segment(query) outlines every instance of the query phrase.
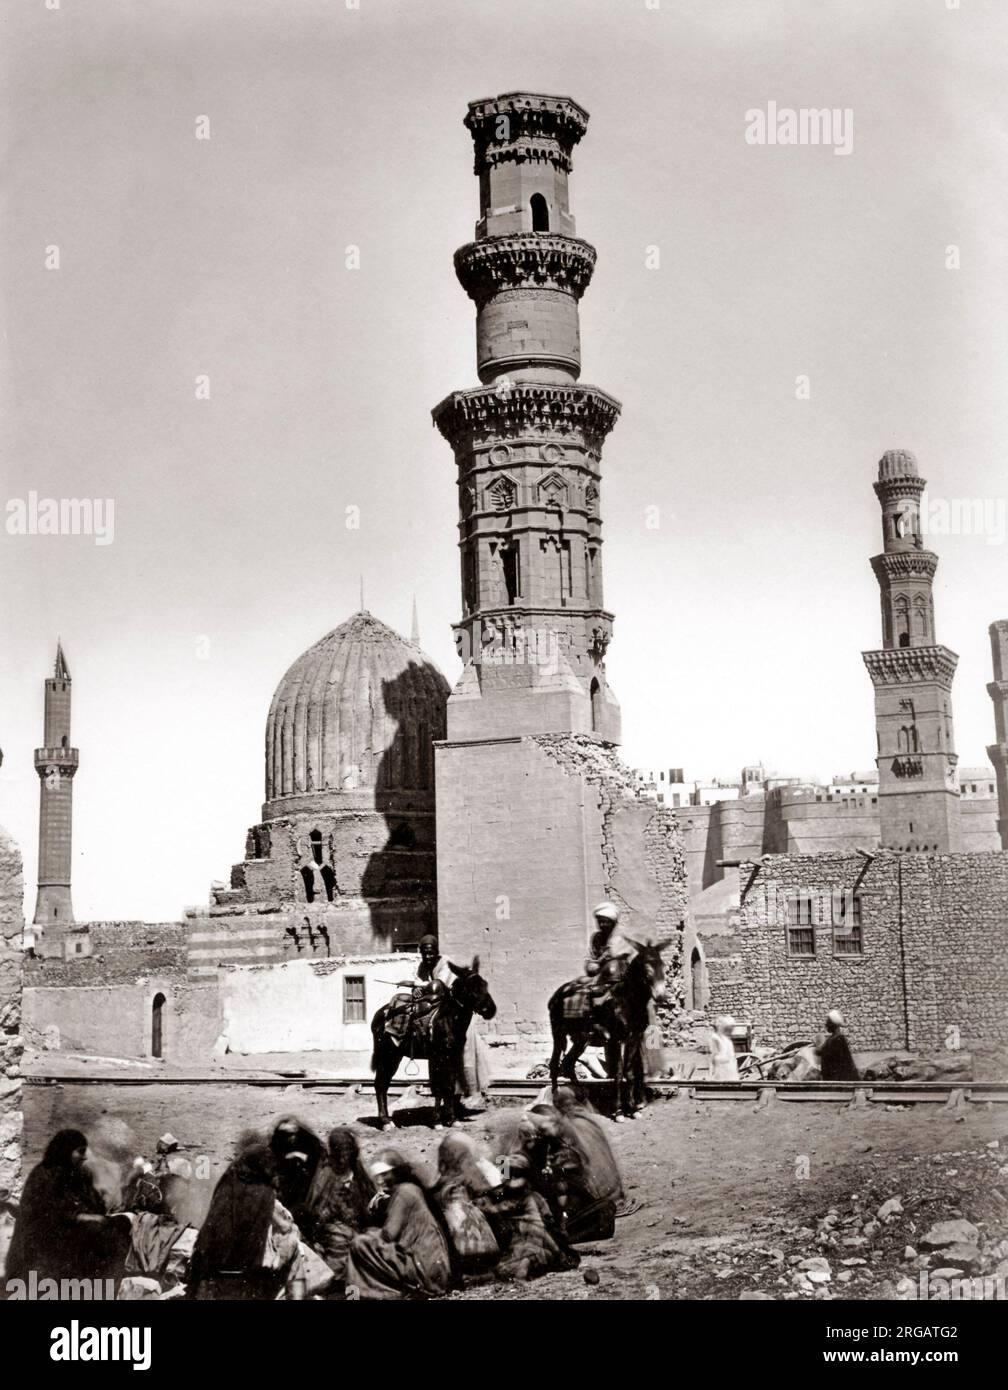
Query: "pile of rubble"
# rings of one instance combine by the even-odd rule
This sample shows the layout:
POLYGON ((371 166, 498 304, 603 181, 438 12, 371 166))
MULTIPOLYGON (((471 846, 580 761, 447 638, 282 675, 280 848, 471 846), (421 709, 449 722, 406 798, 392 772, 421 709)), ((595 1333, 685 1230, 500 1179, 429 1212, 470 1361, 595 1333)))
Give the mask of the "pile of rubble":
POLYGON ((677 1004, 657 1004, 656 1009, 664 1046, 686 1050, 705 1051, 710 1033, 713 1028, 713 1022, 704 1010, 689 1010, 677 1004))
POLYGON ((751 1299, 853 1298, 938 1301, 950 1298, 1008 1300, 1008 1139, 994 1140, 980 1150, 909 1159, 901 1168, 898 1191, 887 1194, 876 1183, 823 1211, 813 1225, 769 1219, 757 1223, 752 1239, 728 1242, 715 1254, 716 1268, 703 1273, 727 1287, 709 1296, 751 1299))

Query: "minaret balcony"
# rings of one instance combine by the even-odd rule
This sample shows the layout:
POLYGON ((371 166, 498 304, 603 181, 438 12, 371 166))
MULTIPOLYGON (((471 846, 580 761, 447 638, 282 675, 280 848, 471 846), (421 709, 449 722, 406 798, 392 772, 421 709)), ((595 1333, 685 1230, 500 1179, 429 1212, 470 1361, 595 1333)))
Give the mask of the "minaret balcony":
POLYGON ((48 767, 58 767, 63 771, 76 770, 79 764, 79 749, 60 746, 37 748, 34 752, 34 764, 37 770, 43 770, 48 767))
POLYGON ((457 278, 468 296, 481 308, 497 294, 510 289, 543 289, 564 292, 579 300, 589 285, 597 259, 595 248, 579 238, 540 232, 524 232, 490 238, 465 245, 456 251, 454 261, 457 278))

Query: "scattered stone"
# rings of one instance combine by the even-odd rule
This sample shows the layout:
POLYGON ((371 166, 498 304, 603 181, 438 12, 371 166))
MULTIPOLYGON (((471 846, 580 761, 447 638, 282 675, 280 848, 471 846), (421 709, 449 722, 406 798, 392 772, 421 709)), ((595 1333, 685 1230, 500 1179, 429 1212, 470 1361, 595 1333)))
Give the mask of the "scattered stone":
POLYGON ((600 1285, 600 1275, 598 1271, 594 1269, 587 1269, 583 1271, 583 1279, 586 1285, 595 1286, 600 1285))
POLYGON ((757 1290, 745 1290, 739 1294, 739 1301, 775 1301, 773 1295, 757 1290))
POLYGON ((910 1245, 906 1245, 904 1252, 904 1259, 912 1260, 917 1258, 917 1251, 910 1245))
POLYGON ((976 1226, 964 1218, 937 1222, 931 1227, 925 1235, 920 1238, 919 1244, 924 1248, 938 1249, 958 1243, 975 1245, 979 1238, 979 1232, 976 1226))
POLYGON ((880 1206, 876 1214, 878 1220, 883 1221, 891 1217, 902 1213, 903 1209, 902 1204, 899 1199, 894 1197, 889 1199, 880 1206))
POLYGON ((980 1261, 980 1253, 978 1248, 975 1244, 966 1242, 957 1242, 941 1249, 942 1257, 969 1268, 975 1267, 980 1261))

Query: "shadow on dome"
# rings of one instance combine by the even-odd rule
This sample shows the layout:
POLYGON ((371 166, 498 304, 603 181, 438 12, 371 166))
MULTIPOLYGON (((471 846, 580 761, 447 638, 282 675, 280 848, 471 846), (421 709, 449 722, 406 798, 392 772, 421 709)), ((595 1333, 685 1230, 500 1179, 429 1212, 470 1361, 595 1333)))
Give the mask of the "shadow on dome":
POLYGON ((375 807, 386 819, 387 837, 383 847, 370 855, 361 878, 361 893, 369 902, 374 937, 392 949, 413 949, 421 936, 436 929, 436 849, 434 807, 434 741, 445 737, 448 683, 432 664, 412 660, 398 676, 382 681, 382 695, 388 718, 395 721, 395 730, 379 761, 375 782, 375 807))

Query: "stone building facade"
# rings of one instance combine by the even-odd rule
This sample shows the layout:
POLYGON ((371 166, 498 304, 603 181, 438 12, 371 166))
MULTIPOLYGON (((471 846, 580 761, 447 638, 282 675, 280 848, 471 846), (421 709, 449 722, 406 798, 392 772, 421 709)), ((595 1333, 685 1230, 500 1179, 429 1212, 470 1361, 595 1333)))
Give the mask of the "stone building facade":
POLYGON ((770 855, 739 867, 740 905, 729 935, 721 942, 718 957, 707 956, 711 1008, 751 1020, 761 1041, 780 1045, 816 1035, 829 1008, 842 1009, 857 1048, 921 1051, 949 1047, 973 1048, 1008 1041, 1008 856, 1001 853, 929 855, 880 850, 875 856, 858 854, 770 855))

